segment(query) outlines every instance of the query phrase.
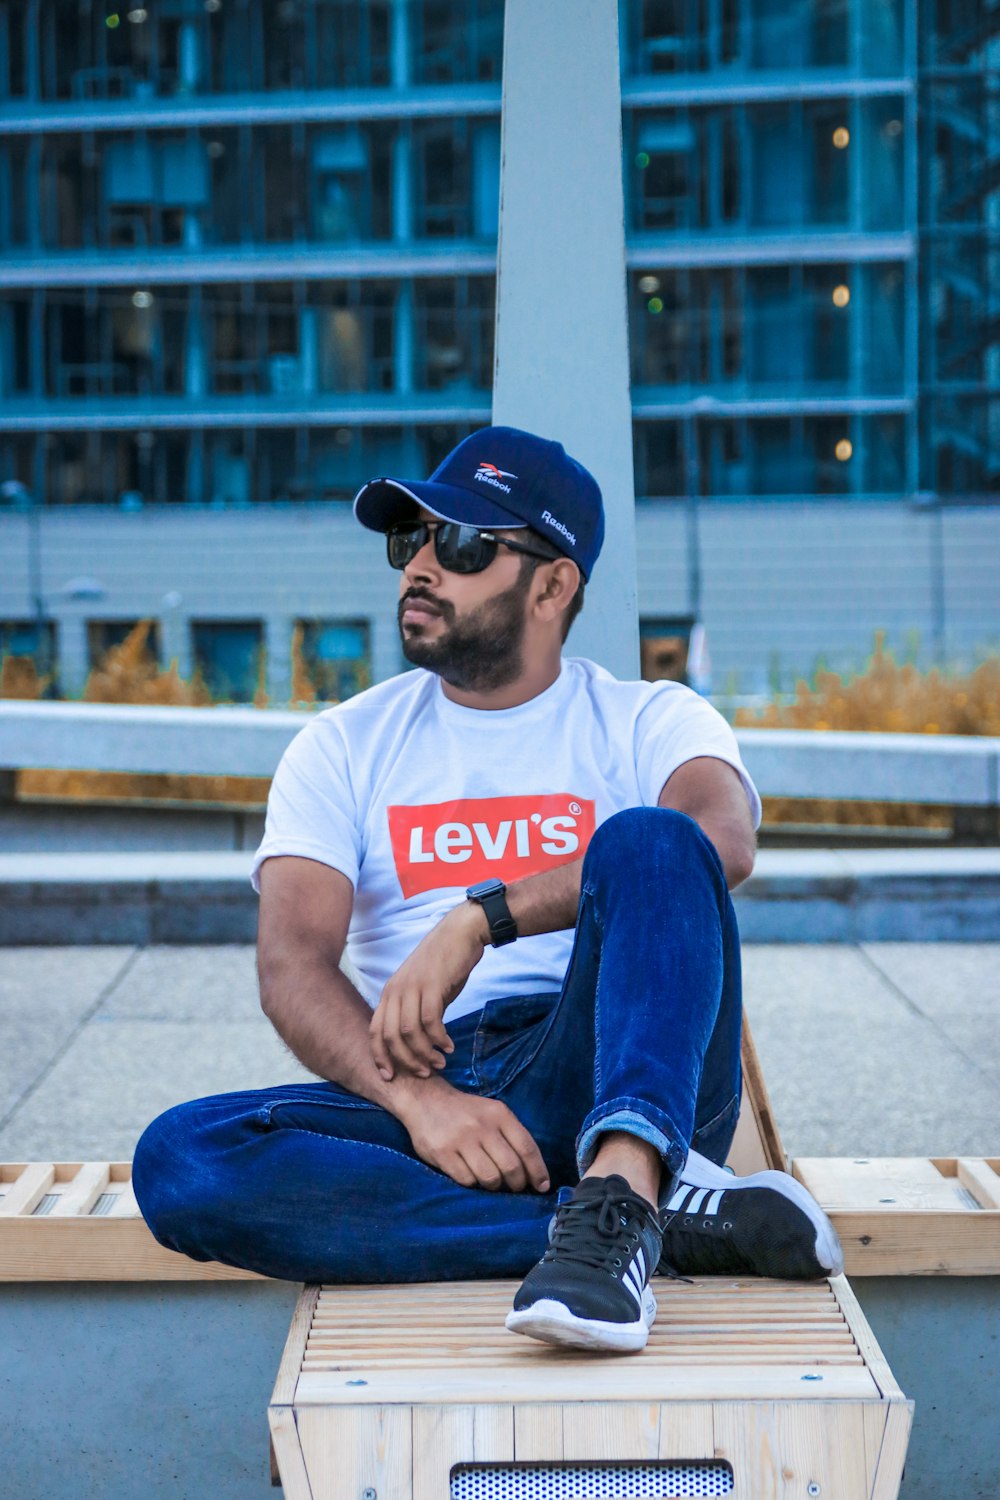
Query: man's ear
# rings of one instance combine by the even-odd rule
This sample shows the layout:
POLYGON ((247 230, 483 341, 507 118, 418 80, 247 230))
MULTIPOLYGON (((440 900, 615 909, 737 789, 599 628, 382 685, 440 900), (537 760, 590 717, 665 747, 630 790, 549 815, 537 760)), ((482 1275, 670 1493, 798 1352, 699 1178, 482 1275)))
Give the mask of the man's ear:
POLYGON ((536 572, 536 577, 543 572, 547 575, 543 587, 536 600, 536 606, 542 606, 545 618, 551 618, 558 614, 562 613, 576 593, 579 584, 580 574, 577 565, 568 558, 560 558, 536 572))

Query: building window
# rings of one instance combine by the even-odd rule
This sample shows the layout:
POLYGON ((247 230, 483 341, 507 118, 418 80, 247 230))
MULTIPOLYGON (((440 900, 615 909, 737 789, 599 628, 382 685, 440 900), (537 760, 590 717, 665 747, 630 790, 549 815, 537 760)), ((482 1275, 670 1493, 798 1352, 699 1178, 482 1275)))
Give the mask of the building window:
POLYGON ((266 660, 263 625, 260 620, 238 621, 191 621, 192 652, 195 668, 215 702, 250 702, 263 692, 266 660))
POLYGON ((369 625, 367 621, 309 619, 296 621, 293 637, 293 700, 338 702, 367 688, 371 681, 369 625))
POLYGON ((51 690, 57 667, 56 628, 53 621, 43 621, 40 628, 38 620, 0 620, 0 698, 33 698, 51 690))
POLYGON ((103 665, 109 651, 123 644, 140 627, 145 627, 140 638, 136 638, 134 643, 139 661, 144 665, 160 665, 161 658, 159 623, 154 620, 92 620, 87 622, 87 640, 88 664, 91 670, 98 669, 103 665))

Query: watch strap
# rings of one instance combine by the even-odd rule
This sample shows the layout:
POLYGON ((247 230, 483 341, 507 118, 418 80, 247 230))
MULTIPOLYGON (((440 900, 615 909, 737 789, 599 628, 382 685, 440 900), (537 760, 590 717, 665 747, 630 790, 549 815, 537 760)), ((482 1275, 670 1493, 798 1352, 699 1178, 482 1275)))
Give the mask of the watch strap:
POLYGON ((482 886, 472 886, 467 891, 467 898, 478 903, 482 908, 486 916, 489 928, 491 945, 495 947, 504 946, 516 940, 518 933, 516 922, 510 912, 506 898, 506 887, 502 881, 496 880, 482 886))

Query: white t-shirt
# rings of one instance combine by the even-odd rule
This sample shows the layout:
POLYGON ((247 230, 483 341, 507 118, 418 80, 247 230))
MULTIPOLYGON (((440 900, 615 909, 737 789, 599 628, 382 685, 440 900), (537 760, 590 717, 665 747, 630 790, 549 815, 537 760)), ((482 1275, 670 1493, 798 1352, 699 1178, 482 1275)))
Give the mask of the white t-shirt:
MULTIPOLYGON (((253 863, 253 884, 259 890, 259 866, 272 855, 304 856, 340 870, 355 886, 346 957, 367 1003, 376 1006, 388 979, 445 912, 463 899, 466 886, 495 876, 509 882, 573 861, 583 855, 594 829, 616 812, 641 805, 655 806, 666 779, 685 761, 706 755, 730 763, 742 777, 755 825, 760 822, 760 799, 741 761, 735 737, 723 717, 697 694, 677 683, 620 682, 589 660, 565 658, 557 682, 535 698, 509 710, 483 711, 460 706, 446 698, 437 676, 420 668, 388 680, 318 715, 297 735, 282 758, 271 787, 264 836, 253 863)), ((573 932, 567 931, 524 938, 486 953, 446 1015, 449 1020, 478 1009, 490 998, 559 991, 571 953, 573 932)))

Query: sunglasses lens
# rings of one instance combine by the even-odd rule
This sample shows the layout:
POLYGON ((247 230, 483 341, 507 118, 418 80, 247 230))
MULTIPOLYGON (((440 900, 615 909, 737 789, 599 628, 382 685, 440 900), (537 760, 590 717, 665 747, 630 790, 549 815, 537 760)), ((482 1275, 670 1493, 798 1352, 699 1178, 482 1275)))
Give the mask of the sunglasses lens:
POLYGON ((458 573, 474 573, 484 570, 496 556, 497 542, 486 539, 476 527, 454 523, 444 523, 438 527, 436 535, 436 555, 441 565, 450 571, 458 573))
POLYGON ((387 547, 388 561, 394 569, 403 570, 426 542, 428 533, 426 526, 420 525, 413 527, 395 527, 387 533, 387 547))
MULTIPOLYGON (((438 563, 450 572, 467 574, 483 571, 493 560, 497 551, 497 541, 484 537, 476 527, 447 522, 437 524, 434 530, 435 552, 438 563)), ((403 570, 427 542, 431 529, 425 522, 411 526, 397 526, 386 534, 388 561, 394 569, 403 570)))

